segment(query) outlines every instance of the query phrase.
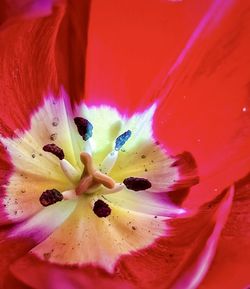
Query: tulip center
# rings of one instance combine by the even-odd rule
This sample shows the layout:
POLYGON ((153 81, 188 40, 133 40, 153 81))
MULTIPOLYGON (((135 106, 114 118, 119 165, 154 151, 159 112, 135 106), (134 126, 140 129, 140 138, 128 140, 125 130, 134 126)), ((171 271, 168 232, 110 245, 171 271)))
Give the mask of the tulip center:
MULTIPOLYGON (((104 159, 99 170, 95 168, 92 156, 92 152, 91 141, 93 126, 88 120, 77 116, 74 121, 79 133, 83 140, 86 143, 87 151, 80 153, 80 160, 83 166, 83 171, 80 178, 76 169, 64 158, 65 156, 63 149, 54 144, 48 144, 43 147, 44 151, 51 153, 59 159, 62 170, 69 181, 74 183, 74 189, 60 193, 57 189, 48 189, 41 194, 39 201, 44 206, 48 206, 63 200, 75 199, 82 195, 87 195, 96 194, 101 191, 100 195, 103 199, 103 195, 107 194, 116 193, 122 190, 126 187, 131 190, 136 191, 142 191, 151 187, 150 181, 144 178, 132 177, 125 178, 122 183, 116 183, 108 174, 112 169, 115 164, 118 157, 118 152, 129 139, 132 133, 129 129, 116 138, 114 144, 114 148, 104 159)), ((94 203, 93 212, 99 217, 107 217, 112 212, 108 205, 103 200, 99 199, 94 203)))
POLYGON ((166 234, 168 230, 165 219, 184 213, 183 209, 169 202, 169 197, 173 192, 181 190, 195 183, 197 178, 196 167, 191 165, 189 154, 185 153, 175 157, 168 155, 167 151, 153 138, 152 122, 155 109, 155 105, 144 112, 135 114, 130 117, 121 114, 114 108, 103 106, 89 108, 84 105, 78 105, 72 112, 66 97, 56 98, 49 96, 42 105, 31 117, 29 130, 17 131, 15 138, 5 138, 0 136, 0 140, 6 149, 13 166, 13 171, 5 187, 6 195, 3 200, 4 211, 9 220, 18 223, 11 233, 14 236, 27 236, 38 243, 31 253, 43 260, 62 265, 97 265, 112 273, 120 257, 152 245, 157 238, 166 234), (72 117, 76 115, 85 117, 72 117))

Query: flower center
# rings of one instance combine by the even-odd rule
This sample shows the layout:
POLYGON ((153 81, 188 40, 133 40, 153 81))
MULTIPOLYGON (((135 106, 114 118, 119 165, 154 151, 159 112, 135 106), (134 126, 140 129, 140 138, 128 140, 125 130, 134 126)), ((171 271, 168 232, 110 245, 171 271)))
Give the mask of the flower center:
POLYGON ((197 172, 190 154, 186 153, 176 156, 170 156, 167 152, 153 137, 152 122, 156 106, 154 105, 144 112, 135 114, 130 117, 121 114, 113 108, 105 106, 89 108, 84 105, 76 106, 73 113, 65 102, 65 98, 48 97, 41 108, 34 112, 30 121, 30 130, 17 132, 15 138, 4 138, 0 136, 0 140, 6 148, 14 169, 6 185, 6 195, 3 200, 4 210, 9 220, 17 221, 17 226, 11 232, 11 236, 26 236, 35 240, 37 244, 31 253, 43 260, 62 265, 96 265, 112 273, 120 257, 152 245, 157 238, 166 234, 169 230, 165 219, 185 213, 183 209, 171 203, 168 198, 181 191, 197 182, 197 172), (75 113, 86 118, 70 118, 75 113))
MULTIPOLYGON (((91 141, 93 126, 88 120, 81 117, 76 117, 74 120, 76 126, 79 134, 86 143, 87 151, 80 153, 80 159, 83 166, 83 171, 80 178, 76 169, 64 158, 65 156, 63 149, 54 144, 46 144, 43 148, 44 151, 51 153, 59 159, 60 161, 61 168, 68 180, 74 184, 74 188, 70 191, 60 192, 54 188, 44 191, 40 197, 40 203, 44 206, 48 206, 63 200, 74 199, 84 194, 88 195, 97 193, 102 187, 101 195, 115 193, 121 191, 126 186, 129 190, 138 191, 145 190, 151 187, 150 181, 144 178, 137 178, 131 177, 124 179, 123 183, 116 183, 108 174, 112 169, 118 157, 118 152, 129 139, 132 133, 129 129, 116 138, 114 144, 114 148, 104 159, 99 170, 95 168, 92 156, 91 141)), ((108 205, 102 200, 97 200, 94 205, 93 208, 94 213, 99 217, 106 217, 112 212, 108 205)))

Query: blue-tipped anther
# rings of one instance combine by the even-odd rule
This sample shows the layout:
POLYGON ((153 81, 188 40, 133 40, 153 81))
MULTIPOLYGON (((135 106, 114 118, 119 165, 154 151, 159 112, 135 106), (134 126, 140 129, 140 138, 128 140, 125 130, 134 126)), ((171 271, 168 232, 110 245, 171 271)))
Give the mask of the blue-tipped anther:
POLYGON ((76 117, 75 116, 74 121, 77 127, 79 133, 82 137, 84 141, 86 141, 90 138, 92 137, 93 126, 88 120, 81 117, 76 117))
POLYGON ((122 147, 127 141, 130 137, 131 136, 131 132, 132 131, 128 130, 122 134, 118 137, 116 138, 115 145, 115 150, 117 150, 117 151, 121 149, 122 147))

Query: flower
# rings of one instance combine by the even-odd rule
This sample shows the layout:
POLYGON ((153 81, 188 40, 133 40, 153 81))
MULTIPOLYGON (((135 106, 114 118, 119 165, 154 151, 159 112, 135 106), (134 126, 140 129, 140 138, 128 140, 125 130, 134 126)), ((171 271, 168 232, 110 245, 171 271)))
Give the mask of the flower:
POLYGON ((249 215, 246 208, 249 201, 249 176, 232 186, 235 181, 248 172, 249 116, 245 88, 249 73, 245 64, 248 57, 246 53, 248 25, 247 4, 219 1, 189 2, 138 2, 133 3, 134 14, 126 1, 92 2, 88 30, 87 25, 89 3, 76 1, 56 2, 49 17, 34 14, 32 18, 15 17, 4 24, 0 37, 6 41, 0 51, 3 61, 1 65, 1 89, 4 96, 1 101, 1 130, 1 164, 2 224, 0 249, 2 258, 2 288, 23 288, 27 285, 36 288, 93 288, 97 286, 104 288, 195 288, 202 282, 215 254, 215 260, 201 287, 213 288, 213 280, 223 283, 218 277, 218 265, 229 274, 233 267, 220 256, 233 256, 239 265, 240 274, 226 288, 248 286, 248 273, 241 268, 249 263, 240 250, 228 251, 234 241, 249 249, 247 222, 249 215), (185 150, 190 151, 194 157, 199 169, 200 184, 192 188, 184 204, 186 209, 179 207, 188 193, 187 188, 197 182, 195 165, 189 153, 179 154, 185 150), (88 37, 84 105, 79 101, 82 97, 87 29, 88 37), (142 97, 155 75, 159 74, 160 69, 164 70, 147 97, 142 97), (153 166, 148 162, 152 153, 157 153, 159 162, 153 166), (143 133, 136 134, 140 122, 143 126, 143 133), (34 192, 27 194, 21 191, 30 189, 34 192), (170 47, 165 35, 172 39, 170 47), (155 144, 155 139, 160 140, 161 146, 155 144), (91 233, 87 239, 83 231, 91 233), (88 217, 92 222, 81 222, 88 217), (173 25, 177 25, 176 30, 173 36, 173 25), (91 159, 96 166, 98 170, 91 165, 91 159), (135 192, 139 182, 140 191, 135 192), (24 274, 28 270, 30 275, 24 274))

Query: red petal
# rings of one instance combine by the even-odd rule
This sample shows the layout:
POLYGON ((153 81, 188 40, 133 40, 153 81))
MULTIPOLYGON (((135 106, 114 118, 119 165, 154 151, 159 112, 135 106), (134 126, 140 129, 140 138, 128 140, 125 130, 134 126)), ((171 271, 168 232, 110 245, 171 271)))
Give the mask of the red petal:
POLYGON ((231 200, 230 194, 225 192, 211 202, 203 206, 198 214, 192 218, 178 219, 169 222, 172 228, 169 232, 170 236, 158 240, 154 245, 149 248, 134 254, 135 255, 122 258, 117 267, 117 273, 123 278, 131 280, 139 288, 147 289, 156 288, 162 289, 165 288, 184 288, 189 288, 190 283, 197 279, 200 281, 199 272, 199 268, 205 263, 204 273, 205 273, 215 250, 220 231, 228 212, 228 205, 231 200), (211 247, 207 249, 208 239, 211 247), (205 258, 207 253, 209 258, 205 258))
POLYGON ((173 203, 180 205, 181 205, 184 200, 187 197, 190 187, 199 183, 199 179, 197 170, 197 166, 195 161, 192 155, 188 152, 184 152, 174 157, 177 160, 170 166, 174 166, 178 167, 179 175, 179 179, 178 179, 173 187, 173 191, 168 192, 167 195, 173 203))
MULTIPOLYGON (((8 239, 8 230, 6 229, 5 231, 1 231, 0 234, 1 239, 0 244, 0 254, 1 258, 0 267, 0 288, 5 288, 3 284, 9 273, 9 267, 12 262, 26 253, 35 245, 34 242, 28 239, 23 239, 21 238, 17 239, 11 238, 13 239, 8 239)), ((9 282, 14 282, 11 277, 9 282)))
POLYGON ((30 17, 36 17, 49 15, 52 11, 54 4, 59 1, 57 0, 21 0, 23 1, 15 0, 2 0, 0 4, 1 11, 0 18, 0 23, 6 20, 7 18, 19 16, 30 17))
POLYGON ((26 285, 19 280, 14 277, 13 275, 9 273, 6 277, 4 281, 3 288, 4 289, 32 289, 31 287, 26 285))
POLYGON ((28 126, 29 116, 34 109, 40 104, 43 97, 47 94, 48 90, 57 93, 61 85, 72 95, 72 99, 77 98, 83 93, 83 84, 85 52, 89 4, 89 0, 83 1, 73 0, 66 3, 59 4, 53 9, 53 13, 47 17, 25 19, 18 17, 1 26, 0 35, 0 40, 1 44, 0 51, 1 60, 0 69, 0 81, 1 97, 0 101, 1 113, 0 121, 2 134, 9 134, 17 128, 25 128, 28 126))
POLYGON ((83 99, 85 74, 85 66, 87 39, 88 27, 90 4, 90 0, 68 0, 64 18, 63 18, 57 38, 56 49, 56 58, 57 70, 59 81, 67 91, 73 101, 79 101, 83 99))
POLYGON ((124 110, 137 110, 141 104, 144 108, 153 101, 150 99, 145 99, 145 96, 151 86, 156 76, 161 72, 163 67, 169 68, 175 60, 181 51, 190 35, 209 6, 212 1, 208 0, 203 1, 195 0, 174 2, 172 1, 150 0, 149 1, 139 0, 106 1, 98 0, 92 2, 88 43, 87 62, 86 94, 91 103, 109 103, 117 105, 124 110))
POLYGON ((63 289, 76 288, 82 288, 93 289, 97 288, 108 289, 135 289, 135 287, 128 282, 111 276, 101 270, 96 269, 92 267, 84 268, 82 269, 74 267, 65 267, 52 264, 42 261, 30 254, 20 259, 14 264, 12 266, 11 270, 13 275, 26 284, 36 289, 53 289, 58 287, 63 289), (25 274, 25 272, 29 272, 29 274, 25 274))
POLYGON ((169 222, 172 230, 168 232, 168 237, 161 238, 152 246, 131 255, 122 257, 118 262, 114 275, 109 274, 100 269, 90 266, 85 266, 81 268, 74 267, 60 266, 39 260, 34 255, 30 254, 20 259, 12 265, 11 270, 15 277, 34 288, 54 288, 55 284, 59 284, 65 282, 70 285, 89 288, 87 289, 95 288, 99 283, 101 288, 109 288, 109 286, 116 288, 131 288, 150 289, 155 288, 162 289, 172 285, 177 285, 179 281, 189 284, 194 280, 198 273, 200 263, 208 249, 208 241, 213 245, 212 250, 210 246, 209 258, 212 258, 217 241, 219 235, 230 205, 232 192, 228 193, 225 191, 213 201, 203 206, 198 214, 193 217, 181 219, 176 219, 169 222), (29 275, 23 274, 29 271, 29 275), (128 287, 128 281, 131 285, 128 287), (123 282, 120 280, 127 280, 123 282))
POLYGON ((0 100, 1 112, 1 116, 0 120, 1 126, 1 133, 9 134, 17 128, 25 128, 28 126, 29 116, 32 110, 37 107, 49 87, 55 90, 57 83, 56 67, 54 59, 54 49, 53 44, 57 35, 57 30, 63 15, 63 9, 56 9, 50 17, 27 20, 23 20, 19 18, 0 30, 0 39, 1 43, 0 52, 1 57, 0 72, 1 76, 0 85, 2 96, 0 100))
POLYGON ((249 210, 250 206, 250 174, 236 184, 236 193, 234 198, 232 210, 227 223, 222 233, 222 234, 214 261, 200 289, 210 289, 225 288, 229 289, 242 288, 248 288, 250 284, 250 277, 249 273, 250 263, 250 214, 249 210))
POLYGON ((189 41, 183 52, 182 58, 177 61, 173 71, 169 72, 168 77, 163 87, 157 93, 163 101, 155 119, 156 136, 174 153, 186 150, 192 153, 196 161, 201 178, 200 186, 196 187, 189 202, 194 204, 200 203, 209 197, 204 194, 207 192, 215 194, 247 173, 250 165, 249 150, 250 145, 249 130, 250 121, 248 96, 249 92, 250 68, 249 63, 250 57, 248 52, 250 48, 249 35, 250 31, 249 10, 250 4, 246 1, 215 1, 214 7, 218 6, 214 12, 208 11, 204 19, 194 32, 192 40, 196 42, 189 41))
POLYGON ((5 149, 0 142, 0 224, 4 224, 9 222, 9 221, 4 209, 5 209, 5 204, 4 206, 3 201, 5 194, 5 186, 7 183, 8 178, 10 175, 12 171, 12 166, 8 156, 7 155, 5 149))

